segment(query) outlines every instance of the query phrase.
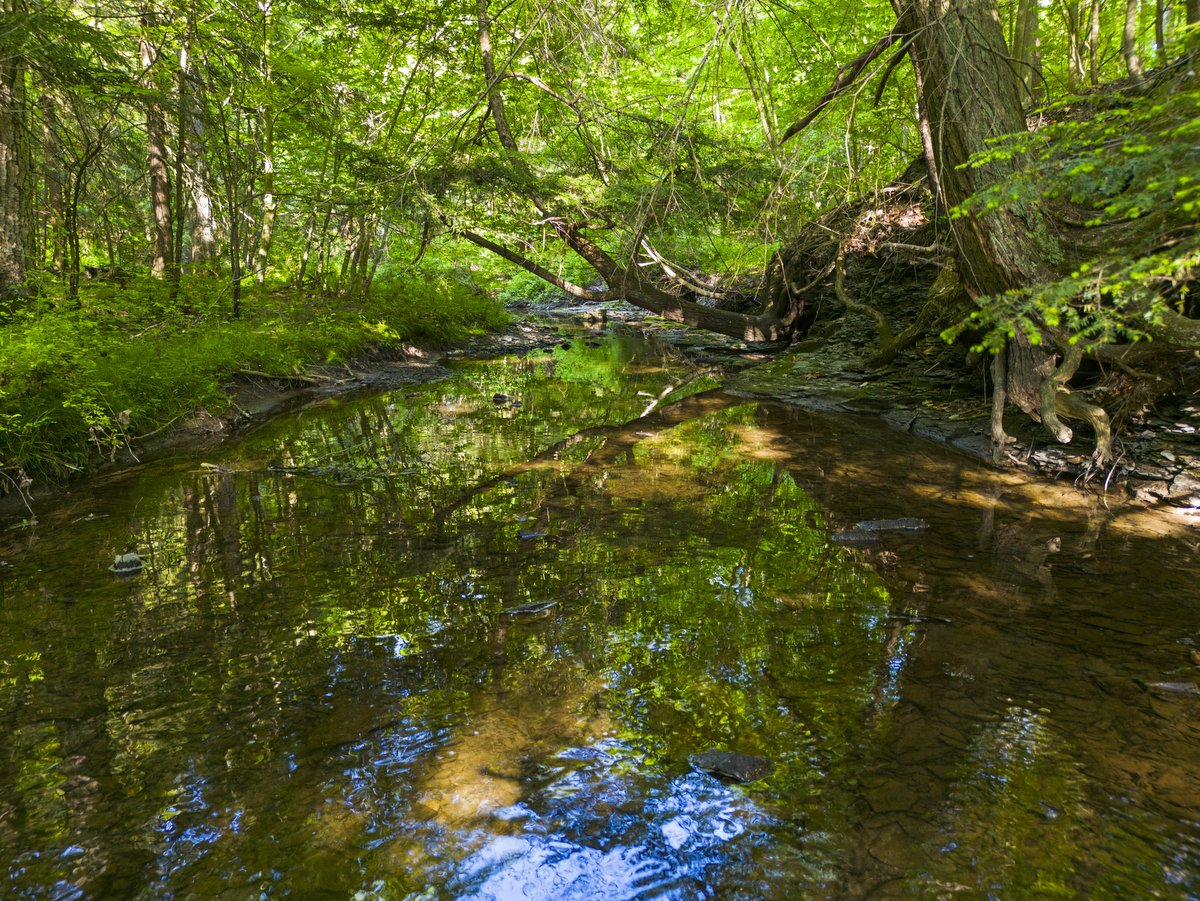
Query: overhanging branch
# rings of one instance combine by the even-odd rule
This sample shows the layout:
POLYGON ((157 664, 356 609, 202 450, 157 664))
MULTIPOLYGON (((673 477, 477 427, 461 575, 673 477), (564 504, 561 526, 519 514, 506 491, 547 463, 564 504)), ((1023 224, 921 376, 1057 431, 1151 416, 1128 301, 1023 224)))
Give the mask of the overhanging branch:
POLYGON ((580 286, 570 282, 533 261, 478 234, 468 230, 463 230, 458 233, 468 241, 513 263, 561 289, 572 296, 585 300, 600 302, 616 299, 621 296, 612 290, 598 291, 580 286))
POLYGON ((876 43, 854 59, 840 68, 831 86, 808 114, 787 129, 779 142, 784 143, 802 131, 815 120, 826 107, 861 79, 870 63, 882 54, 905 35, 898 26, 876 41, 876 43))

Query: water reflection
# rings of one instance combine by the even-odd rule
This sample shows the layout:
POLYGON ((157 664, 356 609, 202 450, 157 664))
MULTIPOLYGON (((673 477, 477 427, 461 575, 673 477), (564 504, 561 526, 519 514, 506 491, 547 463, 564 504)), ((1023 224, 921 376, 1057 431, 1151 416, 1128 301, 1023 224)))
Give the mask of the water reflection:
POLYGON ((37 527, 0 533, 0 718, 0 847, 7 855, 5 893, 18 897, 301 894, 374 897, 783 897, 885 894, 1194 894, 1200 890, 1200 774, 1196 699, 1146 686, 1198 679, 1189 655, 1200 635, 1194 538, 997 473, 871 422, 746 403, 712 390, 702 373, 633 335, 515 359, 462 365, 449 382, 308 410, 214 456, 161 465, 72 498, 37 527), (775 775, 749 787, 731 786, 689 770, 688 756, 713 745, 773 759, 775 775), (921 516, 930 528, 850 549, 828 539, 860 519, 921 516), (147 563, 138 578, 119 580, 105 570, 116 554, 133 550, 147 563), (546 616, 522 616, 514 607, 551 600, 546 616))

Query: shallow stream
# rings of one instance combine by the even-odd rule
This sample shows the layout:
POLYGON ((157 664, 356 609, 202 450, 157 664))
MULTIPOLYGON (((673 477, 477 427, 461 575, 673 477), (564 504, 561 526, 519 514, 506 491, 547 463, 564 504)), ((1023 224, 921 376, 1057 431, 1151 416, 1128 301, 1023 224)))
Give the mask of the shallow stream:
POLYGON ((661 898, 1200 896, 1200 537, 1191 525, 990 470, 960 453, 892 430, 874 418, 813 413, 721 394, 675 354, 633 333, 489 361, 459 362, 447 381, 313 405, 217 450, 160 462, 76 490, 34 524, 7 523, 0 540, 0 897, 661 898), (693 769, 688 758, 713 747, 770 759, 772 774, 738 785, 693 769), (927 529, 837 537, 861 520, 921 518, 927 529), (121 553, 138 553, 144 568, 123 578, 107 569, 121 553))

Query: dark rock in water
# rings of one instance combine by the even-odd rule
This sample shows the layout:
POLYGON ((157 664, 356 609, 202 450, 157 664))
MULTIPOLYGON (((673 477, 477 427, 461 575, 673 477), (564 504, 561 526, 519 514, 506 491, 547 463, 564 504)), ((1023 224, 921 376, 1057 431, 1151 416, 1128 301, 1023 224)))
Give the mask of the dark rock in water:
POLYGON ((1153 690, 1172 694, 1176 694, 1200 697, 1200 686, 1194 683, 1188 682, 1156 682, 1152 683, 1147 683, 1147 687, 1153 690))
POLYGON ((492 401, 495 405, 500 406, 509 403, 511 399, 506 394, 498 393, 493 395, 492 401))
POLYGON ((532 602, 508 608, 501 612, 504 617, 529 619, 547 617, 558 604, 554 601, 545 601, 543 602, 532 602))
POLYGON ((142 571, 144 564, 142 558, 136 553, 117 554, 113 564, 108 567, 110 571, 117 575, 123 577, 132 576, 142 571))
POLYGON ((771 775, 775 768, 775 763, 766 758, 741 754, 714 748, 691 756, 688 761, 696 770, 741 783, 753 782, 771 775))
POLYGON ((953 620, 947 617, 930 614, 924 614, 908 612, 894 613, 888 617, 893 621, 914 624, 938 623, 945 624, 952 624, 953 620))
POLYGON ((523 541, 534 540, 547 537, 548 533, 543 532, 529 531, 521 530, 523 531, 518 532, 518 538, 523 541))
POLYGON ((925 520, 917 518, 899 518, 891 519, 861 521, 856 524, 856 529, 867 532, 902 531, 921 531, 927 528, 928 524, 925 520))
POLYGON ((834 533, 831 537, 835 543, 852 546, 860 546, 873 544, 878 542, 879 538, 878 534, 860 529, 855 529, 834 533))

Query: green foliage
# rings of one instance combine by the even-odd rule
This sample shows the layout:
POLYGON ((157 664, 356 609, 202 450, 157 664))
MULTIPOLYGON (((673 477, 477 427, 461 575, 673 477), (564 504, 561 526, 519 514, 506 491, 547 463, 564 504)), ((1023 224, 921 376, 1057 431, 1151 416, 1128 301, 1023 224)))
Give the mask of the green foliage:
POLYGON ((354 303, 328 304, 307 296, 263 294, 252 299, 247 317, 228 322, 217 315, 228 302, 219 284, 197 280, 185 283, 180 300, 195 313, 186 316, 168 304, 165 286, 136 284, 122 291, 105 285, 87 293, 85 310, 54 309, 22 314, 0 329, 0 469, 54 477, 84 465, 90 453, 110 454, 132 439, 188 416, 200 406, 217 413, 229 407, 228 379, 241 369, 281 376, 297 374, 305 365, 344 362, 371 349, 395 347, 414 341, 427 343, 459 340, 472 333, 501 326, 507 318, 499 306, 477 290, 450 279, 394 279, 385 280, 367 299, 354 303))
POLYGON ((1186 311, 1190 290, 1200 270, 1200 157, 1195 147, 1200 128, 1200 87, 1192 83, 1131 97, 1070 98, 1046 110, 1054 121, 1035 132, 1011 135, 970 163, 978 168, 998 159, 1025 158, 1029 163, 1013 176, 974 195, 954 215, 981 215, 1029 201, 1083 220, 1097 237, 1081 243, 1082 253, 1065 277, 980 301, 981 309, 967 322, 946 334, 952 338, 969 324, 986 330, 981 345, 994 350, 1019 330, 1038 341, 1042 325, 1064 330, 1073 341, 1097 344, 1146 339, 1160 325, 1166 310, 1186 311))
MULTIPOLYGON (((565 292, 522 268, 514 273, 498 294, 497 299, 506 306, 517 304, 547 305, 572 302, 573 298, 565 292)), ((543 263, 545 267, 569 282, 585 287, 589 287, 602 282, 594 269, 583 260, 572 255, 566 255, 543 263)))

